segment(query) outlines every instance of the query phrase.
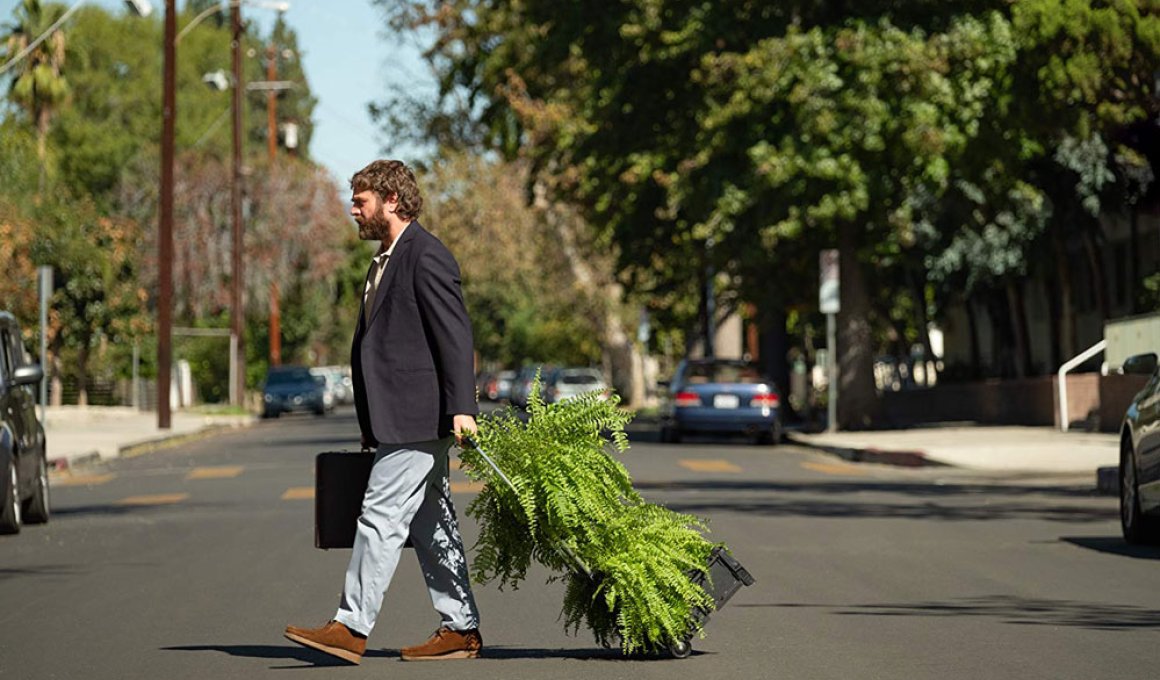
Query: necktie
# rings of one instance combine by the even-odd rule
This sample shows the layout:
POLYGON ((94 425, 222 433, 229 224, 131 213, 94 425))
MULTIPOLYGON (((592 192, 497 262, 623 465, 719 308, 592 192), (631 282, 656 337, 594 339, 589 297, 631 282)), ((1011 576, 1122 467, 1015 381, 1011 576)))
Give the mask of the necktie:
POLYGON ((381 280, 383 272, 387 263, 389 256, 373 259, 371 270, 368 273, 368 279, 364 299, 364 318, 366 323, 369 324, 371 314, 378 286, 381 280))

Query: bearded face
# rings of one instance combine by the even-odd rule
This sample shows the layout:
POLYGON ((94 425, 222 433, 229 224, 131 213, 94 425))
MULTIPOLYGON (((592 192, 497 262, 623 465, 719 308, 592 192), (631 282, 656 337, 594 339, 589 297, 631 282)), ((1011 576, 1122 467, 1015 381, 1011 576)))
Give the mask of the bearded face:
POLYGON ((359 238, 363 240, 387 240, 389 232, 389 225, 381 210, 381 203, 379 203, 379 208, 362 219, 356 218, 359 229, 359 238))
POLYGON ((383 212, 384 202, 372 191, 362 191, 352 196, 352 204, 351 215, 355 220, 358 226, 359 238, 363 240, 387 240, 389 232, 389 224, 383 212))

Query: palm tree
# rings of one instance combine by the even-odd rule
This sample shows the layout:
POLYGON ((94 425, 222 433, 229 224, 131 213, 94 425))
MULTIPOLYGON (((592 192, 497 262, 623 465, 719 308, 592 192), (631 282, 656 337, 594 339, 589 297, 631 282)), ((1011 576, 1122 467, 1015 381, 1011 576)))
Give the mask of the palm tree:
MULTIPOLYGON (((65 101, 69 91, 68 83, 62 72, 65 59, 66 38, 62 30, 57 30, 42 42, 20 62, 15 65, 9 91, 11 99, 25 111, 36 126, 38 143, 37 147, 40 164, 40 190, 44 191, 46 175, 46 142, 52 116, 58 106, 65 101)), ((45 32, 64 14, 64 7, 54 4, 44 7, 39 0, 24 0, 15 13, 15 23, 3 24, 0 41, 5 47, 4 60, 14 57, 45 32)))

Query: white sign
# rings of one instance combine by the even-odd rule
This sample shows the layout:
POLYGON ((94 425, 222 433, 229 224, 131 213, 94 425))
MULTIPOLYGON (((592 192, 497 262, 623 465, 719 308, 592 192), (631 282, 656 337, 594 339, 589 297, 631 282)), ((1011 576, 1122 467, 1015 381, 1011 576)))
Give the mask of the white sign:
POLYGON ((840 286, 839 251, 835 249, 821 251, 819 260, 820 266, 819 309, 823 314, 837 314, 840 310, 840 286))

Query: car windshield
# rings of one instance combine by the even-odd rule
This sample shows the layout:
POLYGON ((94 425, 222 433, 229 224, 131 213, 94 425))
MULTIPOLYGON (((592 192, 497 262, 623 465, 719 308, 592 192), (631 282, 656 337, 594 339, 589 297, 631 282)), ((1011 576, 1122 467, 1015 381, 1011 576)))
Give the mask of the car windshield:
POLYGON ((277 385, 307 382, 308 383, 313 382, 313 378, 307 369, 303 368, 286 369, 270 372, 267 377, 267 385, 277 385))
POLYGON ((734 363, 694 363, 687 366, 685 381, 689 384, 728 383, 755 384, 766 382, 755 365, 734 363))
POLYGON ((561 377, 560 381, 562 384, 573 385, 581 385, 594 384, 600 382, 599 378, 595 376, 587 374, 566 374, 561 377))

